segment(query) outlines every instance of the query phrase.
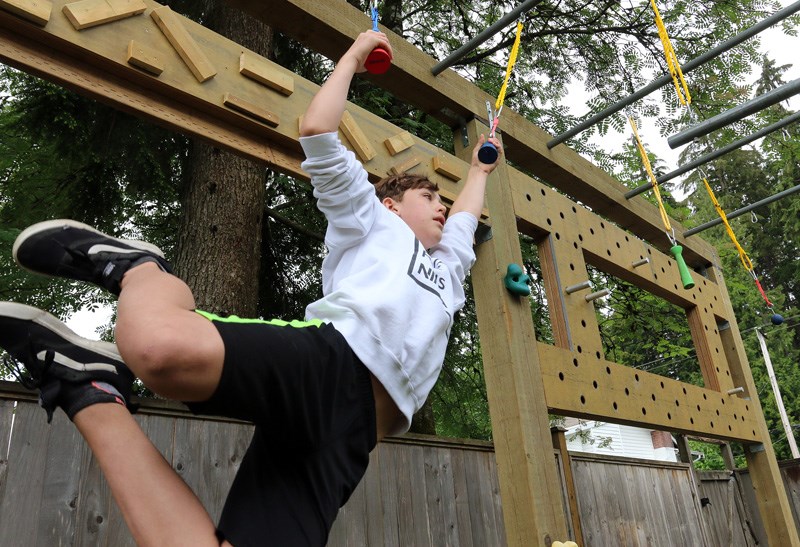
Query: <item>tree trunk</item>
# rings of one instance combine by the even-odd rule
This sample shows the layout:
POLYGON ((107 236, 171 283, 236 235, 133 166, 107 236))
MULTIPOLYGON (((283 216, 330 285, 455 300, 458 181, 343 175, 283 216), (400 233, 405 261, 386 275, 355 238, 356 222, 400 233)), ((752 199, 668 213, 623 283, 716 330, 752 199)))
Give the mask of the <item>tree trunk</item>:
MULTIPOLYGON (((218 314, 235 314, 247 317, 255 317, 257 308, 260 252, 266 177, 266 171, 264 167, 196 140, 193 145, 189 162, 188 176, 183 198, 183 212, 178 239, 178 250, 175 268, 179 276, 186 281, 194 293, 199 308, 218 314)), ((248 49, 268 58, 272 56, 273 35, 269 27, 218 1, 213 6, 205 25, 248 49)))

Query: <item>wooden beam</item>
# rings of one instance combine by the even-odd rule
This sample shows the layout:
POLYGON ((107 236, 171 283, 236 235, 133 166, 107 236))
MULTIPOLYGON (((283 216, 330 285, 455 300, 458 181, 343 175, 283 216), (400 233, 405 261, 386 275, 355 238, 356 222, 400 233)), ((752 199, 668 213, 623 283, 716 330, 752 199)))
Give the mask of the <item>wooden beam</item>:
MULTIPOLYGON (((566 519, 562 509, 560 485, 554 459, 550 451, 551 439, 542 375, 528 300, 509 293, 504 286, 502 275, 509 263, 521 263, 521 254, 510 190, 508 167, 502 162, 491 176, 487 190, 487 204, 492 220, 493 238, 477 247, 478 259, 472 273, 488 398, 497 459, 498 472, 508 544, 512 547, 526 547, 532 545, 547 545, 567 537, 566 519)), ((471 121, 468 125, 471 139, 477 138, 478 125, 471 121)), ((471 158, 472 148, 459 150, 463 159, 471 158)), ((456 144, 457 151, 461 143, 458 137, 456 144)))
MULTIPOLYGON (((774 451, 755 384, 747 360, 743 344, 727 290, 724 291, 722 302, 732 319, 723 330, 724 347, 734 383, 744 388, 744 393, 739 395, 749 403, 755 433, 763 440, 762 444, 743 446, 754 489, 755 496, 767 536, 769 545, 800 545, 800 537, 794 522, 793 513, 774 451)), ((720 268, 713 268, 710 272, 710 277, 724 289, 724 277, 720 268)))
MULTIPOLYGON (((628 200, 623 196, 628 189, 565 145, 549 150, 545 144, 553 137, 511 110, 504 110, 501 130, 508 158, 547 183, 579 201, 667 253, 671 245, 666 237, 658 209, 641 197, 628 200)), ((486 115, 485 103, 495 99, 449 69, 435 77, 430 72, 436 61, 388 29, 381 27, 389 37, 394 53, 391 70, 386 75, 372 77, 373 82, 453 127, 457 126, 463 119, 484 119, 486 115)), ((229 4, 239 8, 332 59, 338 59, 364 29, 370 28, 370 18, 344 0, 321 2, 314 0, 227 0, 229 4)), ((713 248, 700 238, 683 239, 679 223, 673 221, 687 264, 693 267, 707 266, 716 258, 713 248)))
MULTIPOLYGON (((89 32, 78 32, 65 17, 54 17, 43 29, 0 9, 0 61, 47 79, 111 105, 260 162, 265 162, 280 171, 304 179, 308 176, 298 167, 303 158, 299 142, 299 129, 295 123, 281 123, 276 127, 267 120, 257 120, 225 106, 222 101, 225 92, 233 93, 239 105, 248 104, 269 113, 279 113, 282 120, 297 120, 320 87, 251 52, 244 50, 251 62, 244 63, 248 67, 257 66, 274 76, 284 89, 293 88, 291 94, 266 90, 263 82, 239 71, 243 47, 177 14, 172 14, 194 43, 202 44, 211 64, 224 68, 212 80, 201 84, 189 70, 184 70, 180 56, 164 38, 150 16, 134 17, 95 27, 89 32), (132 41, 146 51, 145 58, 157 58, 164 70, 158 75, 133 66, 127 47, 118 46, 132 41)), ((398 161, 382 146, 372 146, 402 132, 399 128, 354 105, 348 105, 348 111, 365 136, 363 140, 377 155, 365 166, 372 180, 381 179, 398 161)), ((443 155, 466 172, 468 164, 413 136, 414 157, 419 159, 418 171, 437 183, 444 201, 452 203, 460 185, 431 169, 432 157, 443 155)), ((52 8, 58 13, 70 0, 55 0, 52 8)), ((151 12, 163 8, 151 0, 143 0, 151 12)))

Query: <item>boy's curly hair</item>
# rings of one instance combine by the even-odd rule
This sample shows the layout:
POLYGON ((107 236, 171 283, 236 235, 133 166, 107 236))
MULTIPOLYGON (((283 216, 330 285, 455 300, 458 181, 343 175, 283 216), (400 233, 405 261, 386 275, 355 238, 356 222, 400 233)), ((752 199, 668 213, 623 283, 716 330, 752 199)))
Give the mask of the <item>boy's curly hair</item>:
POLYGON ((385 177, 375 184, 376 195, 380 201, 388 197, 400 202, 405 191, 412 189, 424 188, 439 192, 438 184, 434 183, 424 176, 411 174, 401 173, 401 174, 385 177))

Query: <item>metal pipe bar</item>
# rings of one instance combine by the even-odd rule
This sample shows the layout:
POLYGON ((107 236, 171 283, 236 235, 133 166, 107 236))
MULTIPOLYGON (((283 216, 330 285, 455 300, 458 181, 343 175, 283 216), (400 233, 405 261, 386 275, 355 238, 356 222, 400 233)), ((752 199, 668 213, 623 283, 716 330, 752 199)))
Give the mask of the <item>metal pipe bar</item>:
POLYGON ((584 297, 587 302, 591 302, 600 298, 607 296, 611 293, 610 289, 606 288, 587 295, 584 297))
MULTIPOLYGON (((775 123, 765 127, 750 135, 734 142, 720 149, 701 156, 681 167, 657 178, 657 183, 661 184, 690 171, 754 141, 764 137, 797 121, 800 120, 800 111, 775 123)), ((652 184, 644 184, 626 193, 625 197, 629 199, 646 191, 652 187, 652 184)))
POLYGON ((445 58, 431 69, 432 74, 436 76, 454 64, 468 53, 480 45, 500 31, 510 22, 518 18, 520 14, 531 9, 543 0, 526 0, 489 27, 445 58))
MULTIPOLYGON (((732 219, 747 213, 760 207, 774 202, 800 191, 800 184, 791 188, 773 195, 760 201, 726 215, 727 219, 732 219)), ((721 218, 716 219, 686 231, 683 235, 686 238, 701 232, 707 229, 718 225, 723 222, 721 218)))
MULTIPOLYGON (((800 0, 776 12, 762 21, 752 26, 714 48, 681 66, 681 70, 685 74, 718 56, 771 26, 800 11, 800 0)), ((670 74, 664 74, 643 88, 626 97, 573 128, 555 137, 547 143, 547 147, 551 149, 610 116, 627 106, 667 84, 673 80, 670 74)))
POLYGON ((668 138, 667 142, 670 148, 674 149, 695 139, 708 134, 715 130, 728 125, 789 98, 800 93, 800 78, 790 82, 719 114, 668 138))
POLYGON ((591 282, 588 280, 575 285, 569 286, 565 289, 565 293, 568 295, 578 291, 590 289, 591 287, 591 282))

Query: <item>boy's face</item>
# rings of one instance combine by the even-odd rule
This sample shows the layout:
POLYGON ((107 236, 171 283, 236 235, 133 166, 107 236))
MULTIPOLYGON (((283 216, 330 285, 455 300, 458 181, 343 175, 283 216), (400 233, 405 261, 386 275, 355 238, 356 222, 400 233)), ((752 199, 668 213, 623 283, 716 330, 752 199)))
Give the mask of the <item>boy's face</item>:
POLYGON ((425 188, 407 189, 399 201, 389 198, 383 199, 383 204, 402 219, 412 230, 417 238, 423 245, 425 249, 429 249, 440 242, 445 221, 446 207, 442 203, 439 195, 436 191, 425 188))

